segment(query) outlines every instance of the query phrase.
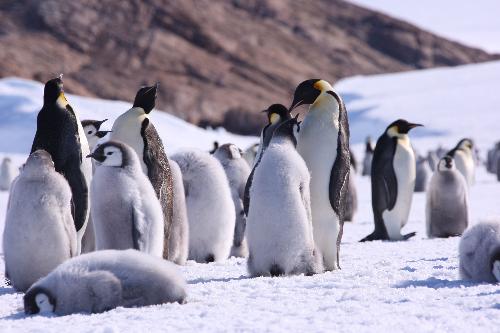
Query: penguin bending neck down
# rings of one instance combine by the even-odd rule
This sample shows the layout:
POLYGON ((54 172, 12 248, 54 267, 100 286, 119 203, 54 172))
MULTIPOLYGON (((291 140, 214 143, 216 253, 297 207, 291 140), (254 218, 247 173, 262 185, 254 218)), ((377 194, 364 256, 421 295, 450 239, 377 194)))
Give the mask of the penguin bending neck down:
POLYGON ((414 153, 407 133, 412 129, 423 125, 411 123, 405 120, 399 119, 389 125, 383 134, 379 138, 375 147, 371 171, 372 199, 372 206, 375 224, 375 231, 360 241, 383 240, 405 240, 414 236, 414 232, 401 236, 401 230, 407 222, 411 205, 416 175, 416 165, 414 153))
POLYGON ((316 245, 323 256, 323 262, 326 270, 339 269, 339 252, 344 220, 344 214, 347 197, 348 181, 350 166, 349 137, 349 128, 346 108, 341 98, 327 81, 319 79, 310 79, 299 84, 295 91, 290 110, 302 105, 310 105, 309 110, 302 123, 301 130, 297 135, 297 150, 304 160, 311 174, 310 186, 312 219, 314 238, 316 245))

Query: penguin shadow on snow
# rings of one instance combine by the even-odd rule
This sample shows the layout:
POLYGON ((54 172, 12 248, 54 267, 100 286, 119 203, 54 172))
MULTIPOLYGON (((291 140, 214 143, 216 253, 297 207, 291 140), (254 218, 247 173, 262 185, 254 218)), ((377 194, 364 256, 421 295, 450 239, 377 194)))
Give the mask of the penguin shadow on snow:
POLYGON ((190 285, 197 284, 202 284, 214 282, 225 282, 238 281, 243 280, 252 279, 252 276, 242 275, 238 277, 222 278, 206 278, 208 279, 202 278, 202 277, 186 281, 188 282, 186 283, 190 285))
POLYGON ((411 287, 417 288, 418 287, 424 287, 433 289, 437 290, 438 289, 448 288, 446 289, 459 288, 470 287, 483 284, 488 284, 486 283, 480 283, 472 281, 460 280, 451 280, 441 279, 433 277, 429 277, 429 278, 421 280, 409 280, 403 281, 393 285, 393 288, 399 289, 403 289, 411 287))

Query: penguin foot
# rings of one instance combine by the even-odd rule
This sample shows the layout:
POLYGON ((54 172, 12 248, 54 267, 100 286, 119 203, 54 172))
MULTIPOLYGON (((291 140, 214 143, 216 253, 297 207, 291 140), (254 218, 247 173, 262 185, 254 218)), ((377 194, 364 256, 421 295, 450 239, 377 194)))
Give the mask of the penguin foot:
POLYGON ((282 270, 277 264, 273 264, 270 269, 270 275, 273 277, 285 275, 284 274, 283 268, 282 270))
POLYGON ((406 240, 407 240, 415 236, 416 234, 416 232, 413 232, 409 233, 405 235, 403 235, 403 239, 406 240))
POLYGON ((377 240, 389 240, 381 235, 380 235, 375 232, 372 233, 360 240, 360 242, 372 241, 377 240))
POLYGON ((210 263, 215 261, 215 259, 213 254, 209 254, 206 258, 206 260, 205 258, 206 263, 210 263))

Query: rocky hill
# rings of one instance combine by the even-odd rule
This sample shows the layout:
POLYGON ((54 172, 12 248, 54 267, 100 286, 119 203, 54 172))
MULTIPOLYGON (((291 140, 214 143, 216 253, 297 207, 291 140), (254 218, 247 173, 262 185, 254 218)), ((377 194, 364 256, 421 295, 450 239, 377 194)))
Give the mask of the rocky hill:
POLYGON ((257 112, 276 102, 290 104, 290 95, 297 83, 305 78, 320 77, 331 81, 356 74, 372 74, 487 61, 499 57, 439 37, 397 19, 338 0, 127 0, 73 0, 2 0, 0 4, 0 76, 19 76, 43 81, 63 71, 67 90, 74 93, 131 101, 139 85, 159 81, 160 85, 158 108, 199 124, 222 124, 230 130, 241 133, 255 133, 264 119, 257 112))

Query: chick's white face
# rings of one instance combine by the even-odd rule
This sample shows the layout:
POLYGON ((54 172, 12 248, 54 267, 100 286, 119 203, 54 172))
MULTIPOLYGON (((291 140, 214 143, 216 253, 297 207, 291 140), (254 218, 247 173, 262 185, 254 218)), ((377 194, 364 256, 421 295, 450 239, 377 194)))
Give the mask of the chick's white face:
POLYGON ((438 164, 438 169, 439 171, 454 170, 455 168, 454 160, 452 159, 447 162, 447 160, 443 158, 443 159, 440 160, 438 164))
POLYGON ((84 127, 84 131, 87 138, 94 137, 97 131, 97 130, 94 125, 88 125, 84 127))
POLYGON ((113 146, 109 146, 104 148, 104 153, 105 159, 101 164, 105 166, 116 167, 121 167, 123 163, 123 159, 122 152, 118 147, 113 146))
POLYGON ((42 293, 40 293, 35 296, 35 301, 39 309, 39 313, 42 314, 52 313, 54 311, 54 307, 50 302, 49 298, 46 294, 42 293))

